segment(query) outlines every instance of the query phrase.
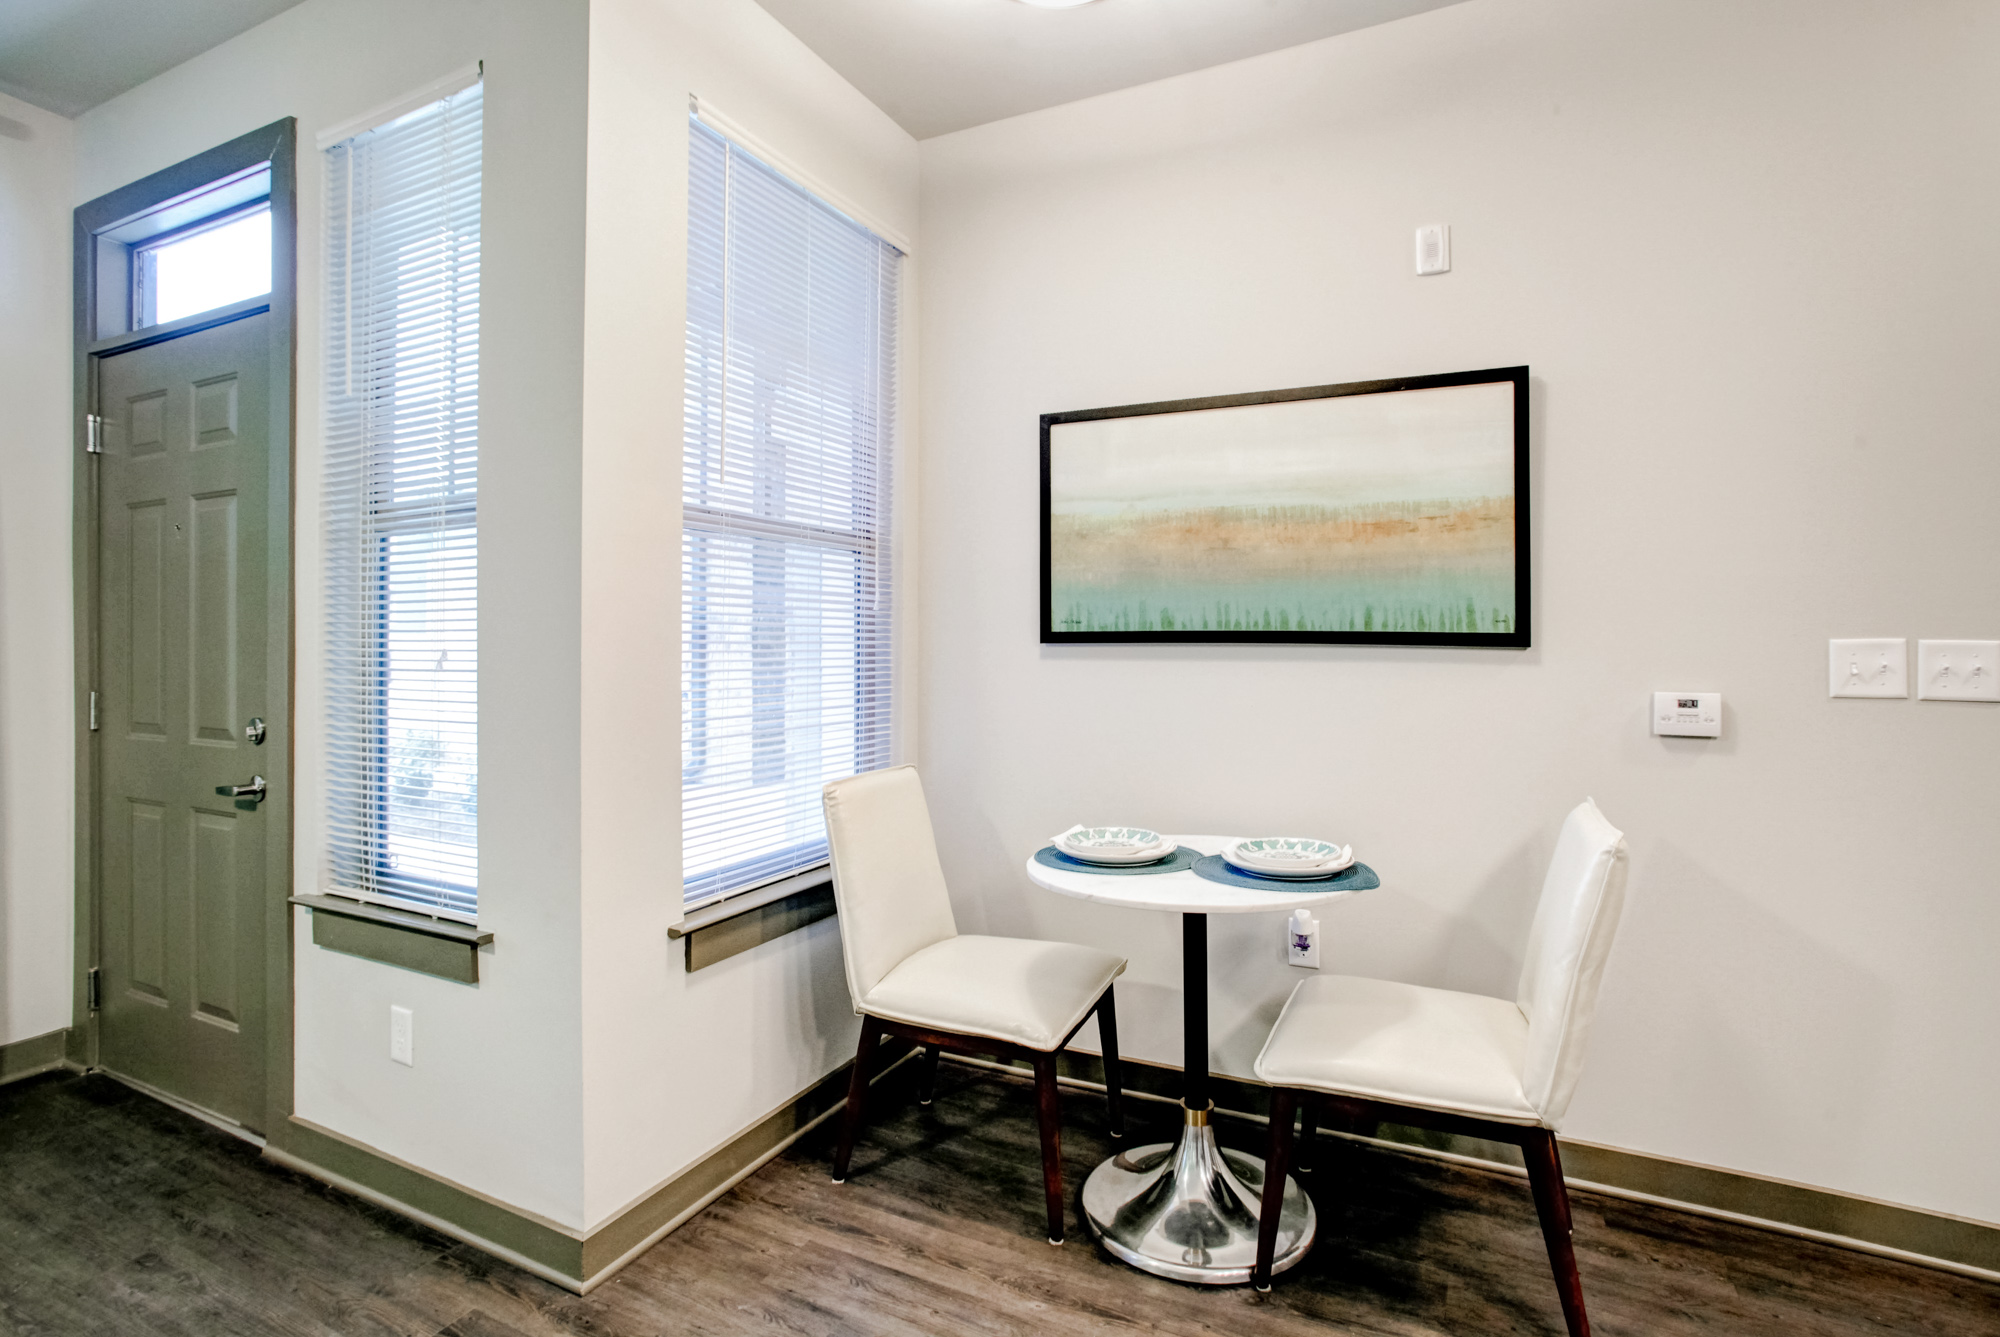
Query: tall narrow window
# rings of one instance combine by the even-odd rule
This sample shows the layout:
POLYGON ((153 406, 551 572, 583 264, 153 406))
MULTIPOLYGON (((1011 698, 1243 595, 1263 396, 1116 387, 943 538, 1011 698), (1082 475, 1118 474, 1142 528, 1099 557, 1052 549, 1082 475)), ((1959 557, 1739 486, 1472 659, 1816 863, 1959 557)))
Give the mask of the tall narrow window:
POLYGON ((473 917, 477 906, 477 519, 482 87, 476 84, 327 149, 327 392, 325 527, 327 558, 329 889, 395 902, 444 916, 473 917))
POLYGON ((828 856, 819 792, 825 781, 889 764, 891 752, 890 452, 894 406, 899 251, 701 123, 692 120, 683 515, 683 861, 686 904, 753 887, 823 864, 828 856))

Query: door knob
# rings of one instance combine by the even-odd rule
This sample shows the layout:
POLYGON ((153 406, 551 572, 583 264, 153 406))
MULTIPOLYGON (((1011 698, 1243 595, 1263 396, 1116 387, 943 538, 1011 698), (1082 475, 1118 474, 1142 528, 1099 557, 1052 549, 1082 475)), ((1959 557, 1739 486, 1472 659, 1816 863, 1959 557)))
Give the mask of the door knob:
POLYGON ((260 775, 255 775, 248 784, 218 786, 215 791, 219 795, 231 797, 237 799, 236 806, 240 809, 254 811, 259 803, 267 797, 267 781, 260 775))

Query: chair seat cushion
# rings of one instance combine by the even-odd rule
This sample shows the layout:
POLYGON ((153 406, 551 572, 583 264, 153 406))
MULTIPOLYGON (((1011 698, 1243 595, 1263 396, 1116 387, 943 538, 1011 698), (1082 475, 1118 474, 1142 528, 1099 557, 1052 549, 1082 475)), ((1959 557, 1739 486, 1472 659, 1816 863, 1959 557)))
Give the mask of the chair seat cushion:
POLYGON ((1537 1124, 1540 1117, 1524 1095, 1521 1076, 1528 1024, 1518 1005, 1508 1000, 1362 977, 1322 976, 1303 981, 1292 994, 1254 1067, 1259 1078, 1270 1084, 1352 1096, 1521 1124, 1537 1124))
POLYGON ((922 948, 896 966, 861 1000, 860 1012, 936 1030, 989 1037, 1044 1051, 1055 1049, 1084 1018, 1113 979, 1124 971, 1127 962, 1114 954, 1071 943, 960 934, 922 948))

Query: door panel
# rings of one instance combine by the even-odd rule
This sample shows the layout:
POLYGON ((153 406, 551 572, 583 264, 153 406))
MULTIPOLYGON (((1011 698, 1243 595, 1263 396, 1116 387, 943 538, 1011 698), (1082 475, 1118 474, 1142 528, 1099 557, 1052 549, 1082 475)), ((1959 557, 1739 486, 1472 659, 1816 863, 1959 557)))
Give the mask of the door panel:
POLYGON ((164 391, 156 391, 128 399, 124 421, 128 426, 129 452, 135 455, 149 454, 164 449, 164 419, 166 396, 164 391))
POLYGON ((149 1003, 166 1001, 167 919, 165 847, 165 807, 157 802, 133 801, 128 803, 130 833, 129 856, 129 986, 146 995, 149 1003))
POLYGON ((168 525, 164 500, 147 500, 126 506, 124 514, 128 530, 129 579, 125 594, 129 611, 129 639, 127 647, 130 694, 129 731, 163 738, 165 733, 165 572, 168 525))
POLYGON ((265 887, 267 816, 217 794, 217 787, 286 777, 276 749, 251 746, 242 733, 250 716, 276 717, 267 692, 268 518, 269 320, 261 314, 100 360, 98 401, 107 423, 100 465, 100 813, 103 919, 100 1060, 105 1067, 256 1129, 262 1123, 264 930, 283 890, 265 887))
POLYGON ((236 439, 237 409, 237 378, 232 374, 197 384, 194 389, 194 444, 197 449, 214 445, 231 443, 236 439))
POLYGON ((238 889, 237 850, 239 823, 234 813, 196 810, 193 816, 193 871, 195 942, 194 998, 196 1012, 202 1019, 234 1028, 240 1023, 237 983, 238 889))
POLYGON ((236 575, 239 563, 237 539, 237 498, 232 494, 193 498, 190 514, 190 635, 188 649, 192 735, 194 742, 234 747, 240 728, 236 706, 236 680, 238 663, 236 575))

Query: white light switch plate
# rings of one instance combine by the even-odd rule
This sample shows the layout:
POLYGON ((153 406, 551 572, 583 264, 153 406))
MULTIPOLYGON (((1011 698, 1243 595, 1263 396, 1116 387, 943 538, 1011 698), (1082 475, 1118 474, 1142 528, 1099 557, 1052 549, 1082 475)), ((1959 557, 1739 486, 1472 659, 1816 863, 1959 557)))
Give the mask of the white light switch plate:
POLYGON ((1415 235, 1415 261, 1417 275, 1431 275, 1449 272, 1451 267, 1450 250, 1450 230, 1447 224, 1428 224, 1417 227, 1415 235))
POLYGON ((1721 732, 1722 698, 1718 693, 1655 692, 1653 696, 1652 731, 1657 736, 1719 737, 1721 732))
POLYGON ((1907 639, 1838 639, 1829 641, 1829 690, 1832 697, 1901 698, 1908 697, 1907 639))
POLYGON ((393 1061, 409 1066, 414 1066, 413 1047, 413 1009, 397 1005, 390 1005, 390 1056, 393 1061))
POLYGON ((1917 645, 1919 699, 2000 702, 2000 641, 1952 640, 1920 640, 1917 645))

